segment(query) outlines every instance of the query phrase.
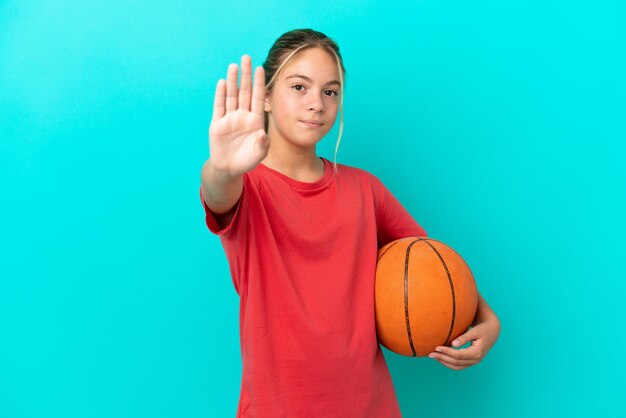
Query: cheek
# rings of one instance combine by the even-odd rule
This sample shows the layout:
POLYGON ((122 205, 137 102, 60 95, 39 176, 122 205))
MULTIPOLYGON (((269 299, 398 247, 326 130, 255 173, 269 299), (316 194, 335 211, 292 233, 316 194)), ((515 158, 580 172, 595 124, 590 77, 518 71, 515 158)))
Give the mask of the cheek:
POLYGON ((332 97, 328 97, 325 101, 325 105, 326 109, 331 110, 335 112, 338 108, 339 107, 339 103, 338 99, 332 97))
POLYGON ((339 104, 337 100, 331 98, 325 103, 325 107, 327 115, 327 117, 333 116, 333 120, 337 118, 338 116, 339 104))
POLYGON ((288 95, 284 95, 282 96, 278 96, 276 101, 274 105, 272 106, 273 110, 283 118, 288 117, 294 113, 292 109, 296 109, 296 102, 293 98, 288 95))

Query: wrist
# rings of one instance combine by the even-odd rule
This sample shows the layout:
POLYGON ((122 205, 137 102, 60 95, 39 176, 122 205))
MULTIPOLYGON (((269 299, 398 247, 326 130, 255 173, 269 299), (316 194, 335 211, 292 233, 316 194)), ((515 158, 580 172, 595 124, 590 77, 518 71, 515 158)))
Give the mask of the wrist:
POLYGON ((231 183, 236 180, 239 176, 231 173, 229 170, 215 165, 211 159, 207 159, 205 163, 204 170, 206 176, 212 179, 216 182, 222 184, 226 184, 231 183))

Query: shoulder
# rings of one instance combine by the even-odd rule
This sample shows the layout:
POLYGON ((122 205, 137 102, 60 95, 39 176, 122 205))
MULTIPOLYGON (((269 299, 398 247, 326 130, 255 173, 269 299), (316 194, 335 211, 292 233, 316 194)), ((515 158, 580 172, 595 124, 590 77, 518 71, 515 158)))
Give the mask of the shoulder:
MULTIPOLYGON (((338 173, 344 177, 354 179, 368 183, 374 182, 379 183, 380 181, 378 177, 370 172, 364 169, 357 167, 339 163, 338 162, 337 167, 338 173)), ((333 164, 331 161, 331 165, 333 164)))
POLYGON ((375 196, 377 196, 384 192, 386 188, 378 176, 368 170, 361 168, 338 163, 337 165, 340 181, 348 182, 357 185, 362 189, 366 189, 375 196))
POLYGON ((260 165, 247 172, 243 174, 244 187, 252 188, 257 189, 262 187, 263 183, 267 181, 266 177, 266 173, 262 169, 260 165))

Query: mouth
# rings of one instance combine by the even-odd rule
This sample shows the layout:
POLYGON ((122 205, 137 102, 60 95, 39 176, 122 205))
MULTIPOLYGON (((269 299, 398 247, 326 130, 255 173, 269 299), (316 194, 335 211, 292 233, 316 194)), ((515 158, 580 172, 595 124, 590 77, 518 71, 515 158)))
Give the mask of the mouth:
POLYGON ((323 124, 323 123, 313 120, 300 120, 300 122, 304 124, 306 126, 314 128, 318 128, 324 125, 323 124))

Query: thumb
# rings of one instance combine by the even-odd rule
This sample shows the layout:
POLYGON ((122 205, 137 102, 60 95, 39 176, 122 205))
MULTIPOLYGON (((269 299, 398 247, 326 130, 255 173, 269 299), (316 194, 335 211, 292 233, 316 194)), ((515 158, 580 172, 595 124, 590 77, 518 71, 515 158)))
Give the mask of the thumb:
POLYGON ((454 347, 458 347, 463 345, 475 339, 478 337, 474 327, 473 327, 463 334, 457 337, 457 338, 452 341, 452 346, 454 347))
POLYGON ((258 131, 257 132, 256 139, 256 143, 259 148, 265 150, 269 145, 269 137, 266 132, 262 129, 258 131))

